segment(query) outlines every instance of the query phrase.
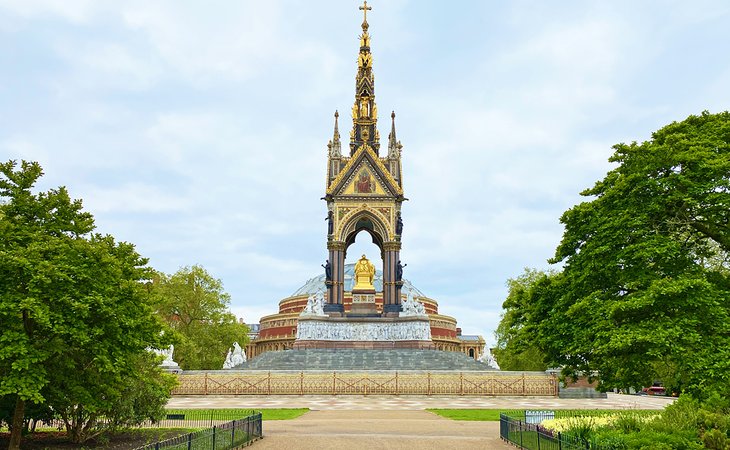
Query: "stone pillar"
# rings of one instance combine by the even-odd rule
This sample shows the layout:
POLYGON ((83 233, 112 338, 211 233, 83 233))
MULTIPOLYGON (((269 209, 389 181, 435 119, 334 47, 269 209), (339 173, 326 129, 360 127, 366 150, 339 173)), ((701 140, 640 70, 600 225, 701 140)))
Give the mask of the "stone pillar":
POLYGON ((396 281, 396 268, 399 257, 399 253, 401 245, 400 242, 384 242, 383 263, 383 313, 387 316, 398 316, 400 311, 400 289, 402 282, 396 281))
POLYGON ((345 242, 335 241, 328 242, 329 258, 331 264, 332 276, 332 281, 327 283, 327 302, 324 307, 324 312, 331 316, 341 316, 344 312, 344 275, 345 253, 345 242))

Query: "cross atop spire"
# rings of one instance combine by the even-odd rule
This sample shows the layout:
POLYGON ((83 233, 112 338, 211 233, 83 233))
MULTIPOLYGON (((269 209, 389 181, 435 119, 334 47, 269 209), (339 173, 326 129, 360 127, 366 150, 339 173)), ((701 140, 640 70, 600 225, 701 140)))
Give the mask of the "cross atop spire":
POLYGON ((368 27, 367 18, 367 11, 372 10, 372 7, 367 6, 367 0, 364 0, 363 6, 359 6, 359 10, 362 10, 364 15, 363 18, 363 22, 362 27, 365 31, 368 27))

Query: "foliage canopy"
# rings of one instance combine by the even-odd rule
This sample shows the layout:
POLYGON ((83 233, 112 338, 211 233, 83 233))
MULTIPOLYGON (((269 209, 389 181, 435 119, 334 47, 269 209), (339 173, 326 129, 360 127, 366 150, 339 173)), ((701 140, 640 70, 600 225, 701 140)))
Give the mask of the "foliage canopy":
POLYGON ((551 277, 555 275, 554 272, 546 272, 525 268, 524 273, 516 278, 507 280, 508 295, 503 304, 503 313, 497 329, 495 333, 497 341, 494 355, 502 370, 527 371, 543 371, 548 368, 545 362, 545 355, 533 342, 532 337, 534 330, 531 306, 533 298, 539 291, 541 286, 551 277))
POLYGON ((730 113, 710 114, 705 112, 656 131, 648 142, 616 145, 611 160, 618 165, 591 188, 581 192, 588 200, 566 211, 561 218, 566 230, 551 262, 563 264, 563 272, 545 280, 524 307, 525 327, 530 327, 532 342, 544 352, 550 365, 562 366, 566 374, 597 373, 603 388, 646 386, 659 379, 674 391, 688 390, 701 397, 714 390, 730 396, 730 276, 728 255, 730 251, 730 113))
POLYGON ((247 341, 248 329, 246 325, 238 323, 235 316, 229 312, 230 296, 224 291, 222 281, 211 276, 202 266, 194 265, 190 267, 182 267, 173 275, 157 273, 153 284, 155 293, 157 313, 178 333, 178 343, 175 348, 175 360, 184 370, 205 369, 221 369, 227 353, 233 342, 237 342, 244 348, 247 341))
POLYGON ((17 399, 12 424, 11 448, 17 448, 26 402, 49 406, 62 417, 72 440, 81 442, 111 423, 101 423, 98 418, 116 416, 116 423, 131 423, 146 408, 145 416, 159 414, 174 382, 160 371, 157 360, 145 349, 165 345, 161 340, 162 322, 155 318, 144 283, 152 275, 150 270, 131 244, 115 241, 111 236, 94 233, 93 216, 83 211, 80 200, 72 200, 64 187, 35 194, 32 189, 43 173, 38 163, 9 161, 0 165, 0 289, 0 397, 10 396, 17 399), (141 391, 128 386, 146 384, 157 387, 155 400, 142 406, 141 391), (140 401, 135 408, 120 408, 131 399, 140 401))

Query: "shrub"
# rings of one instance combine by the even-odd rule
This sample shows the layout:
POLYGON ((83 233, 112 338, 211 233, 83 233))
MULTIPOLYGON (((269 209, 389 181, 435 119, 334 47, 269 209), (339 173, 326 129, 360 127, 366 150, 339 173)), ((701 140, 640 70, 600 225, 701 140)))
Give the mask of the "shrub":
POLYGON ((702 441, 704 445, 707 449, 720 450, 725 450, 730 448, 730 443, 728 442, 727 433, 717 429, 713 429, 704 433, 702 437, 702 441))
POLYGON ((608 448, 620 450, 670 450, 674 449, 679 450, 695 450, 704 449, 703 445, 697 442, 695 435, 690 432, 681 432, 673 434, 648 430, 626 434, 622 434, 616 430, 607 430, 595 434, 593 444, 608 448))
POLYGON ((650 416, 641 417, 635 414, 627 413, 622 413, 617 416, 611 425, 615 429, 625 434, 639 431, 650 416))

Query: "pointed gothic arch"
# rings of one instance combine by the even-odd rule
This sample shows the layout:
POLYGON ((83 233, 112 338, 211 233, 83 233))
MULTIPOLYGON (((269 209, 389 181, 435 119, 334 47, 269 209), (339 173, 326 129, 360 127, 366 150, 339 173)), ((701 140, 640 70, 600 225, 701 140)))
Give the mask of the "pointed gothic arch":
POLYGON ((385 219, 381 217, 378 213, 364 206, 362 209, 357 210, 345 217, 339 235, 339 240, 345 243, 345 252, 355 241, 356 236, 362 231, 366 231, 371 237, 374 244, 379 248, 381 253, 380 258, 384 259, 384 244, 389 241, 389 228, 385 219))

